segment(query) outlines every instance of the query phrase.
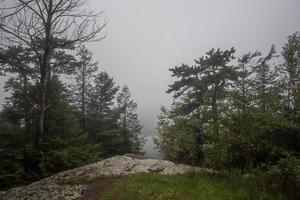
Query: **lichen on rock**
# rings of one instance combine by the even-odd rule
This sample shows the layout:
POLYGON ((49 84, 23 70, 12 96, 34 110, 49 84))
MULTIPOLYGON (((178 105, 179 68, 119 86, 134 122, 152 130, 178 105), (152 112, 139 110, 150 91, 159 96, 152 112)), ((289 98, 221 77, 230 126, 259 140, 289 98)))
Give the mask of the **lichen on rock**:
POLYGON ((172 162, 164 160, 149 159, 140 157, 140 156, 125 155, 123 156, 116 156, 102 161, 66 171, 57 174, 26 186, 14 188, 4 192, 0 192, 0 200, 57 200, 71 200, 82 199, 84 193, 87 189, 90 182, 94 181, 102 177, 113 176, 119 176, 137 173, 157 173, 167 175, 172 175, 203 171, 210 171, 206 169, 180 164, 176 164, 172 162))

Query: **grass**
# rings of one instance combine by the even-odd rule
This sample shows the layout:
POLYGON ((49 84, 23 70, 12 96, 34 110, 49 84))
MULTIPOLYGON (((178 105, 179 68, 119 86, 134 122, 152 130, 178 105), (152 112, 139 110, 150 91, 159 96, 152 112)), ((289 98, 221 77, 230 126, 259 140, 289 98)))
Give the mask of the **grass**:
POLYGON ((172 176, 153 174, 136 174, 130 176, 123 182, 111 190, 101 199, 108 200, 182 200, 268 200, 281 199, 274 194, 270 194, 257 188, 258 187, 244 178, 232 178, 213 175, 195 174, 180 176, 172 176))

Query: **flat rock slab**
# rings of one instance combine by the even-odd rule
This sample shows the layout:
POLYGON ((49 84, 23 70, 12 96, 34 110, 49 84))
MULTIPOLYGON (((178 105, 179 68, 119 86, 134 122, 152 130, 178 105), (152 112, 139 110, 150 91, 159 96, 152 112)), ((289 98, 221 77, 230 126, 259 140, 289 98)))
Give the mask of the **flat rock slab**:
POLYGON ((189 166, 182 164, 176 164, 172 162, 164 160, 148 159, 130 155, 124 156, 116 156, 102 161, 66 171, 57 174, 29 185, 16 188, 3 192, 0 192, 0 200, 72 200, 83 199, 84 195, 89 189, 89 185, 95 181, 104 180, 102 181, 108 180, 102 177, 111 177, 122 176, 137 173, 155 173, 169 175, 183 174, 193 172, 208 172, 213 173, 213 171, 208 169, 189 166))

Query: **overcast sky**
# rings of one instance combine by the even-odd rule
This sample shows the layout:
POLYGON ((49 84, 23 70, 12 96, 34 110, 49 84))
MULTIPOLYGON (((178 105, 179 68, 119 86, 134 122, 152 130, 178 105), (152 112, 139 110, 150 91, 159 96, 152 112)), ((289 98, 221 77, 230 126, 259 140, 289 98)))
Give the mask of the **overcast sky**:
MULTIPOLYGON (((90 0, 90 6, 95 10, 106 10, 105 15, 109 21, 105 31, 107 35, 106 39, 100 42, 87 44, 94 54, 94 58, 100 62, 100 70, 105 70, 112 76, 119 85, 128 84, 134 99, 138 102, 139 108, 138 112, 146 134, 152 134, 155 130, 157 116, 161 105, 171 105, 171 96, 165 93, 171 80, 168 69, 182 63, 191 64, 195 58, 202 56, 204 52, 212 48, 226 48, 235 47, 238 55, 259 49, 264 52, 268 50, 272 44, 276 44, 277 50, 281 50, 281 46, 285 43, 287 35, 300 30, 300 0, 90 0)), ((3 88, 3 81, 0 81, 0 87, 3 88)), ((2 98, 4 91, 0 91, 2 98)))

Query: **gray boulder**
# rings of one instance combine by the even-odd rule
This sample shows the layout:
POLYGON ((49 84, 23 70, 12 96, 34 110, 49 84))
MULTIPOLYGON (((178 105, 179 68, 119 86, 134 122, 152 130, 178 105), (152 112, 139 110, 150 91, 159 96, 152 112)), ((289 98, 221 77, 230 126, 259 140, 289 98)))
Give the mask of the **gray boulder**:
POLYGON ((15 188, 4 192, 0 192, 0 200, 62 200, 64 199, 69 200, 82 199, 88 189, 90 183, 97 180, 103 180, 103 177, 113 177, 124 176, 136 173, 155 173, 169 175, 183 174, 193 172, 199 172, 203 171, 213 173, 214 171, 207 169, 189 166, 182 164, 176 164, 172 162, 164 160, 149 159, 134 155, 125 155, 123 156, 116 156, 99 162, 62 172, 29 185, 15 188))

